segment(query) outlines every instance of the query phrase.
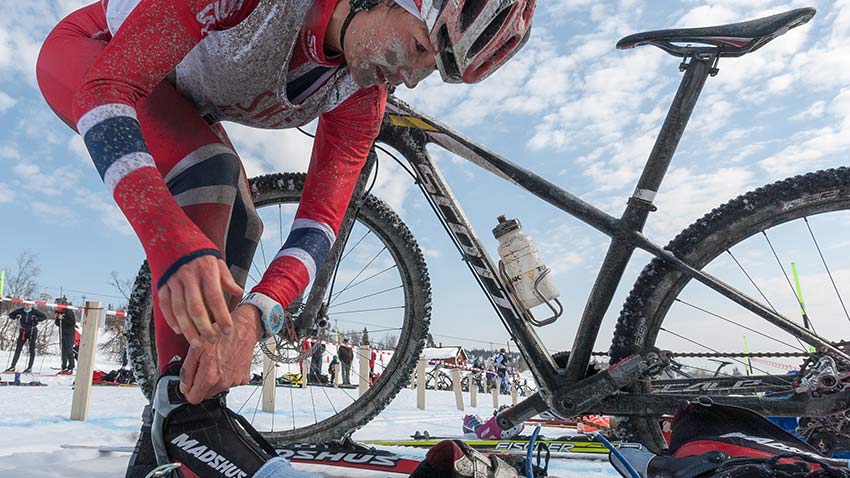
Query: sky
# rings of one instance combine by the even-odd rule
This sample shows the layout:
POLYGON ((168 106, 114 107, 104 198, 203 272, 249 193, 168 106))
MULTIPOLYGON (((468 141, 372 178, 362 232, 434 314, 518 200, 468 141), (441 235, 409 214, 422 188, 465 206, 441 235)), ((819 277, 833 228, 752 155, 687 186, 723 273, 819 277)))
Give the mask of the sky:
MULTIPOLYGON (((471 138, 613 214, 620 214, 642 168, 679 80, 678 60, 650 46, 619 52, 614 45, 623 36, 645 30, 718 24, 755 18, 803 6, 818 7, 816 18, 741 59, 721 60, 719 75, 709 80, 656 201, 659 210, 651 216, 645 232, 662 244, 708 210, 753 187, 807 171, 847 164, 850 125, 850 0, 826 1, 745 0, 659 1, 542 0, 538 3, 531 42, 507 66, 479 85, 443 85, 435 74, 414 90, 400 88, 397 95, 471 138)), ((55 297, 61 290, 78 304, 84 297, 117 304, 121 297, 108 283, 113 271, 130 280, 143 259, 142 249, 96 173, 79 137, 55 117, 38 92, 33 70, 42 39, 62 16, 86 3, 73 0, 32 0, 0 4, 0 211, 4 226, 0 235, 0 267, 10 270, 21 251, 35 252, 43 269, 37 281, 45 293, 55 297)), ((607 244, 607 238, 487 172, 438 150, 433 152, 442 171, 492 255, 497 245, 490 232, 499 213, 518 218, 536 242, 562 293, 567 313, 545 332, 545 343, 551 350, 568 349, 584 302, 607 244)), ((428 260, 434 292, 433 333, 437 342, 487 348, 503 346, 508 338, 435 218, 429 215, 417 189, 392 162, 383 157, 374 193, 388 202, 413 230, 428 260)), ((250 174, 306 170, 311 139, 294 130, 262 131, 230 124, 226 126, 250 174)), ((606 350, 618 309, 647 256, 637 252, 602 327, 596 350, 606 350)))

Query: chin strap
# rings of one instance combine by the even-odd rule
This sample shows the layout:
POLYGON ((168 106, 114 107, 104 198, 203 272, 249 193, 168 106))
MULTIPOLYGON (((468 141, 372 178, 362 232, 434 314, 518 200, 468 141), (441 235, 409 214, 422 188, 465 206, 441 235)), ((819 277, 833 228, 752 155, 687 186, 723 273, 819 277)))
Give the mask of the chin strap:
POLYGON ((350 10, 343 23, 340 33, 340 48, 344 51, 345 49, 344 38, 351 21, 358 12, 362 11, 366 11, 381 3, 382 0, 349 0, 350 10))

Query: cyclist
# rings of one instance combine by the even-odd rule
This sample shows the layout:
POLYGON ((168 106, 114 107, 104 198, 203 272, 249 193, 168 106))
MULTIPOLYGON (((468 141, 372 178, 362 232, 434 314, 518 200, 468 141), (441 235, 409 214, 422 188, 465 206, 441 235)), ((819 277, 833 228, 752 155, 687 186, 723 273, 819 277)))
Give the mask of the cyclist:
MULTIPOLYGON (((309 283, 333 242, 360 170, 379 131, 389 84, 413 87, 437 68, 445 81, 473 83, 482 80, 507 61, 527 41, 535 0, 290 0, 102 0, 70 14, 58 24, 43 43, 37 66, 38 83, 46 100, 59 117, 82 135, 96 168, 143 245, 151 271, 157 351, 162 369, 153 404, 152 436, 158 461, 180 461, 186 474, 249 476, 276 465, 233 423, 216 394, 246 382, 255 342, 281 328, 280 313, 309 283), (304 125, 318 117, 318 127, 303 195, 290 235, 257 286, 240 303, 250 261, 263 227, 253 206, 244 169, 220 121, 226 120, 261 128, 280 129, 304 125), (209 425, 211 419, 230 425, 209 425)), ((145 471, 142 435, 134 462, 145 471)))

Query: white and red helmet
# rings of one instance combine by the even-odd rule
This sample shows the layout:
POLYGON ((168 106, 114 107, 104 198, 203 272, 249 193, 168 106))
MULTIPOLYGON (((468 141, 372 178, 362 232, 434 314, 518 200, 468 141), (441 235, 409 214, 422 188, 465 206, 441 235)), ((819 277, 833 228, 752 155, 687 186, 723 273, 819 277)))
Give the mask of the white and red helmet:
POLYGON ((530 36, 531 22, 536 0, 393 0, 400 6, 426 23, 429 29, 431 41, 438 50, 437 65, 444 81, 452 83, 476 83, 488 77, 524 46, 530 36))

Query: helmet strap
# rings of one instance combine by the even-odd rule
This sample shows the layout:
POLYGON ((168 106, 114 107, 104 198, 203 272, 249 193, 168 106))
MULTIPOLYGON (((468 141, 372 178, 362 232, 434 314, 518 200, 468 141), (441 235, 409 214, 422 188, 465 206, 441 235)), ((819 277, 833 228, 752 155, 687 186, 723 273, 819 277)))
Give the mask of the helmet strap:
POLYGON ((358 11, 366 11, 381 3, 384 0, 349 0, 350 11, 344 21, 340 33, 340 46, 343 51, 345 50, 344 39, 345 35, 350 23, 358 11))
POLYGON ((344 53, 345 47, 345 35, 350 24, 354 17, 358 12, 360 10, 356 10, 353 8, 351 8, 342 25, 340 32, 340 47, 344 53))

